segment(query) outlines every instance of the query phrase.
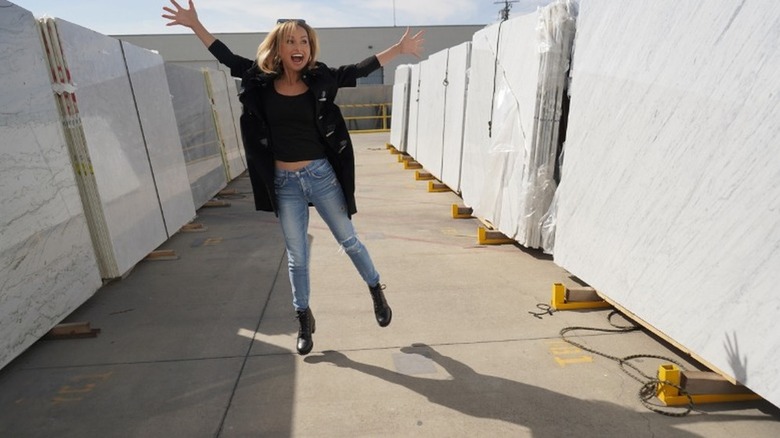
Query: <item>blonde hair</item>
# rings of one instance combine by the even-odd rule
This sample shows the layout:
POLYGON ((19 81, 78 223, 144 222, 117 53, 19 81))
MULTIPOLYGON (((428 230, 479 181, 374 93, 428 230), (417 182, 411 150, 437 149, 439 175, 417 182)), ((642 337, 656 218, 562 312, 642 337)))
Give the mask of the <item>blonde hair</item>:
POLYGON ((317 35, 314 29, 304 22, 297 20, 290 20, 278 24, 271 30, 264 40, 259 46, 257 52, 256 62, 260 69, 265 73, 281 73, 283 67, 279 58, 280 46, 299 26, 307 32, 310 50, 310 58, 308 64, 308 68, 313 68, 316 64, 319 52, 319 44, 317 35))

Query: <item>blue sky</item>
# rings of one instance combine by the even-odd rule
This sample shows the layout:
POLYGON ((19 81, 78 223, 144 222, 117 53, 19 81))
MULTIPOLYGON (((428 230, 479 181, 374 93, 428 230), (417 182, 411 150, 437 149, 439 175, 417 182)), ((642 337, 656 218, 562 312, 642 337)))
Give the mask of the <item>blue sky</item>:
MULTIPOLYGON (((195 5, 202 23, 212 32, 263 32, 269 30, 278 18, 304 18, 316 28, 332 27, 399 26, 423 27, 430 25, 487 24, 497 21, 503 3, 496 0, 253 0, 196 0, 195 5)), ((165 27, 165 20, 160 17, 163 5, 169 5, 169 0, 131 0, 117 1, 95 0, 12 0, 10 1, 30 11, 37 17, 45 15, 63 19, 105 34, 136 34, 185 33, 189 30, 179 27, 165 27)), ((540 5, 548 4, 551 0, 519 0, 511 7, 511 17, 534 11, 540 5)), ((187 0, 181 0, 179 4, 186 5, 187 0)))

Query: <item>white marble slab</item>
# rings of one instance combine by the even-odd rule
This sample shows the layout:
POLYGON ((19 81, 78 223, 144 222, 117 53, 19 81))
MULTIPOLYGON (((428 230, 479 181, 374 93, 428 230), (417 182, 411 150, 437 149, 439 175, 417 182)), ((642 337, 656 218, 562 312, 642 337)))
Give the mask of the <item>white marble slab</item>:
POLYGON ((39 36, 37 22, 30 12, 6 1, 0 0, 0 109, 0 136, 2 143, 0 150, 0 290, 0 369, 7 364, 88 299, 101 286, 101 279, 66 142, 64 137, 60 115, 55 103, 48 67, 39 36))
POLYGON ((570 42, 573 34, 562 34, 558 26, 561 22, 573 27, 568 3, 561 0, 532 13, 508 20, 479 31, 474 35, 466 114, 462 187, 464 201, 473 208, 475 215, 488 220, 500 231, 527 247, 536 248, 540 246, 542 217, 547 211, 555 189, 553 177, 557 136, 552 133, 557 131, 561 113, 547 110, 559 107, 562 94, 559 88, 565 82, 566 70, 562 68, 548 68, 550 54, 558 52, 550 45, 561 44, 567 35, 570 42), (548 34, 561 35, 561 39, 549 38, 548 34))
POLYGON ((185 163, 162 57, 158 54, 122 41, 122 48, 143 133, 143 137, 153 173, 153 177, 168 237, 172 235, 196 216, 185 163))
POLYGON ((444 122, 446 91, 447 65, 449 49, 445 49, 428 56, 420 73, 419 100, 424 103, 418 114, 418 126, 423 128, 418 130, 417 137, 417 147, 415 152, 412 156, 430 173, 440 181, 442 171, 444 122))
POLYGON ((420 77, 421 71, 424 67, 426 60, 411 66, 410 79, 409 116, 408 127, 406 142, 406 148, 405 152, 412 156, 416 156, 418 139, 419 113, 421 111, 419 95, 420 91, 420 77))
POLYGON ((486 155, 484 151, 490 140, 492 107, 494 88, 493 84, 497 52, 498 25, 492 25, 475 33, 472 39, 472 48, 464 123, 463 154, 463 161, 461 181, 461 195, 465 204, 477 211, 487 210, 481 196, 485 182, 485 165, 486 155))
POLYGON ((55 22, 63 55, 76 89, 79 113, 106 223, 117 271, 103 274, 109 277, 120 276, 127 272, 139 261, 165 241, 167 236, 135 105, 119 41, 67 21, 56 18, 55 22))
POLYGON ((240 135, 236 128, 231 106, 226 73, 220 70, 204 68, 203 72, 212 105, 212 109, 222 150, 225 169, 228 180, 233 180, 246 170, 239 140, 240 135))
POLYGON ((219 139, 213 119, 212 111, 203 74, 200 70, 172 64, 166 62, 165 67, 175 115, 182 146, 194 204, 197 210, 227 185, 227 179, 223 163, 219 139))
POLYGON ((780 155, 776 149, 780 130, 780 50, 780 3, 772 0, 709 2, 591 0, 582 3, 573 60, 571 107, 558 205, 558 223, 554 253, 556 262, 726 375, 732 377, 780 407, 780 335, 776 324, 780 313, 780 224, 780 155))
POLYGON ((455 192, 460 192, 460 185, 462 162, 464 125, 467 87, 470 64, 471 42, 466 42, 449 49, 446 86, 443 145, 442 152, 442 167, 440 180, 455 192))
POLYGON ((407 64, 397 66, 395 73, 392 95, 392 113, 390 139, 390 144, 399 151, 404 152, 406 151, 409 117, 410 83, 411 66, 407 64))

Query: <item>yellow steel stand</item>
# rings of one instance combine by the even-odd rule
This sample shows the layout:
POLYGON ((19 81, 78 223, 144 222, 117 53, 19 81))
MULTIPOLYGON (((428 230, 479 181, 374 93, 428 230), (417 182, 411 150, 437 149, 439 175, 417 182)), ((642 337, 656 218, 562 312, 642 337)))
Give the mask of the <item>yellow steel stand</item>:
POLYGON ((456 204, 452 204, 451 212, 452 218, 457 219, 463 219, 472 218, 473 209, 469 207, 463 207, 456 204))
POLYGON ((435 182, 433 181, 429 181, 428 184, 428 192, 446 192, 450 191, 449 187, 442 183, 435 182))
POLYGON ((560 283, 554 283, 552 289, 552 296, 551 305, 554 310, 562 310, 593 309, 612 307, 611 305, 600 297, 593 288, 583 288, 569 289, 564 285, 560 283))
POLYGON ((415 180, 420 181, 434 180, 435 178, 431 173, 419 171, 415 171, 415 180))
POLYGON ((507 237, 499 231, 495 230, 490 230, 482 226, 478 228, 478 244, 485 245, 496 245, 514 243, 516 242, 514 240, 507 237))
POLYGON ((424 167, 419 163, 412 159, 408 159, 410 160, 404 160, 404 169, 421 169, 424 167))

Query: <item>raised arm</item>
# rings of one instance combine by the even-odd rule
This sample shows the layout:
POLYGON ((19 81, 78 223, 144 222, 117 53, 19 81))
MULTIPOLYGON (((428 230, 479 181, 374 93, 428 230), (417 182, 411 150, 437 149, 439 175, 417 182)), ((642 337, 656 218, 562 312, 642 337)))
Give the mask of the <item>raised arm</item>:
POLYGON ((230 69, 231 76, 240 78, 253 64, 252 60, 233 54, 230 49, 208 31, 199 20, 193 1, 189 0, 189 9, 182 8, 175 0, 171 0, 172 5, 177 9, 162 7, 168 13, 161 16, 171 21, 166 26, 180 25, 190 28, 218 61, 230 69))
POLYGON ((425 31, 419 31, 413 36, 409 36, 409 29, 408 27, 399 42, 385 50, 377 54, 376 56, 379 61, 380 65, 384 66, 397 56, 403 54, 411 54, 420 59, 423 50, 424 36, 425 31))
POLYGON ((175 0, 170 0, 172 5, 176 8, 175 10, 169 7, 162 7, 168 13, 161 16, 171 21, 165 25, 169 26, 180 25, 190 28, 207 48, 211 46, 216 39, 203 25, 199 20, 193 1, 189 0, 189 9, 182 8, 175 0))

